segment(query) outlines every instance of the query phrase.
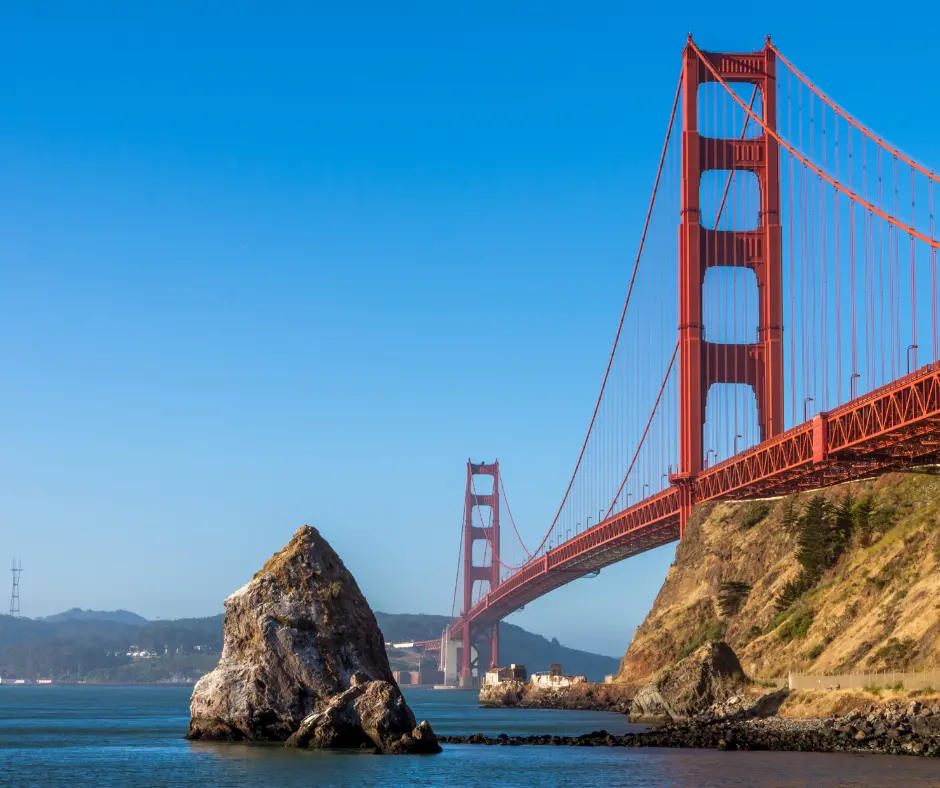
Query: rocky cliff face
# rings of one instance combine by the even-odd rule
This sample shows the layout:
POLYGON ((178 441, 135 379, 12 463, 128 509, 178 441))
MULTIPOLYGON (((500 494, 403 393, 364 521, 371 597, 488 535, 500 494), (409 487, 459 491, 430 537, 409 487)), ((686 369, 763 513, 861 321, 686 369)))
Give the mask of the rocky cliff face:
POLYGON ((707 641, 723 639, 733 648, 747 674, 753 677, 785 676, 789 670, 808 672, 897 669, 934 664, 940 654, 940 479, 929 468, 921 472, 888 474, 873 480, 762 502, 710 504, 697 508, 665 582, 647 618, 638 629, 621 664, 618 681, 638 690, 659 669, 669 666, 707 641))
POLYGON ((299 529, 285 548, 270 559, 252 581, 225 600, 226 613, 223 624, 224 647, 218 667, 195 684, 191 702, 190 739, 285 741, 297 746, 340 747, 374 747, 385 752, 440 750, 427 723, 416 729, 415 720, 391 674, 383 639, 372 612, 350 572, 323 537, 312 526, 299 529))

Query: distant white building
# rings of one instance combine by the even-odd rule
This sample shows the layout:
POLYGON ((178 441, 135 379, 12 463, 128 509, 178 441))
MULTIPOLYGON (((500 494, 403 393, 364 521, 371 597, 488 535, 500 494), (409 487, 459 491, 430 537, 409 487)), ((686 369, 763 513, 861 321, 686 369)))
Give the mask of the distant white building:
POLYGON ((563 675, 561 664, 551 664, 549 672, 536 672, 531 675, 530 682, 533 687, 544 689, 557 689, 583 683, 587 681, 585 676, 569 676, 563 675))
POLYGON ((126 656, 137 659, 151 659, 157 657, 158 655, 150 651, 131 646, 129 651, 126 654, 126 656))

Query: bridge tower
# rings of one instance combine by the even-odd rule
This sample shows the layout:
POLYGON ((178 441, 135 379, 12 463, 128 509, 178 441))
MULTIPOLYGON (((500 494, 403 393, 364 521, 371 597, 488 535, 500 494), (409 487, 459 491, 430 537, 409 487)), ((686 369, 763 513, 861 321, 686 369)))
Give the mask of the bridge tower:
MULTIPOLYGON (((716 80, 691 46, 684 49, 681 208, 679 251, 680 421, 680 470, 673 478, 681 495, 680 536, 684 530, 694 502, 694 479, 703 469, 703 432, 709 387, 720 383, 747 384, 755 391, 760 441, 783 432, 782 281, 782 236, 780 222, 779 144, 766 132, 748 139, 710 138, 698 133, 698 86, 716 80), (758 290, 758 328, 753 343, 709 343, 703 321, 702 294, 706 270, 713 267, 747 267, 755 272, 758 290), (757 177, 760 191, 759 225, 754 230, 721 230, 701 225, 700 196, 702 175, 707 169, 751 172, 757 177)), ((751 83, 760 91, 764 124, 776 130, 776 57, 768 39, 763 50, 749 54, 702 53, 726 83, 751 83)))
MULTIPOLYGON (((468 459, 463 532, 463 569, 464 589, 462 615, 464 619, 463 646, 461 662, 461 680, 467 683, 471 681, 473 662, 471 651, 484 633, 472 631, 466 617, 473 604, 473 588, 476 581, 488 582, 490 592, 500 584, 499 557, 500 543, 499 507, 499 463, 473 463, 468 459), (474 565, 473 546, 477 542, 489 543, 491 557, 489 565, 474 565), (474 476, 490 476, 492 480, 492 492, 485 494, 477 494, 474 476), (474 525, 475 521, 483 524, 483 518, 473 510, 488 505, 491 509, 490 525, 474 525)), ((499 665, 499 639, 498 624, 494 624, 489 633, 490 663, 499 665)), ((478 671, 481 677, 484 669, 478 671)))

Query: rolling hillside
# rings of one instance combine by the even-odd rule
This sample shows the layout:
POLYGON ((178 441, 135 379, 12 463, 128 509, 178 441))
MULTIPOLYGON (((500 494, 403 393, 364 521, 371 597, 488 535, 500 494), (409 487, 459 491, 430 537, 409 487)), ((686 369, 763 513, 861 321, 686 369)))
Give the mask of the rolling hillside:
MULTIPOLYGON (((149 621, 128 611, 89 611, 76 609, 37 620, 0 616, 0 677, 40 678, 51 677, 59 681, 100 681, 124 683, 192 682, 216 665, 222 646, 222 615, 201 618, 149 621), (131 648, 153 655, 144 658, 127 656, 131 648)), ((510 624, 501 626, 501 661, 524 663, 532 670, 545 669, 553 662, 561 663, 567 672, 585 675, 594 680, 602 680, 605 674, 616 672, 618 663, 616 659, 570 648, 510 624)), ((378 623, 388 641, 426 640, 439 637, 448 619, 442 616, 415 614, 391 614, 376 612, 378 623)), ((393 669, 416 667, 417 654, 392 654, 393 669)))

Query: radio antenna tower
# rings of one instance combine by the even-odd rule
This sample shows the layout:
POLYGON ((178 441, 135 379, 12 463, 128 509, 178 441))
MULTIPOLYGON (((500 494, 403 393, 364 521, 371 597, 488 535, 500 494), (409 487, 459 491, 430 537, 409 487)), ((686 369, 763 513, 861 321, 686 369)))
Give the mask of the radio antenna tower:
POLYGON ((19 583, 20 575, 22 572, 22 566, 21 559, 18 563, 14 558, 12 568, 13 579, 9 615, 12 617, 20 617, 20 604, 19 583))

